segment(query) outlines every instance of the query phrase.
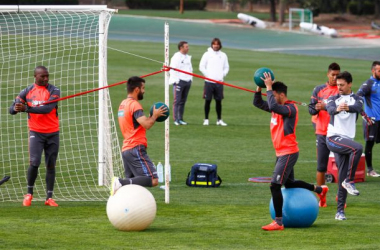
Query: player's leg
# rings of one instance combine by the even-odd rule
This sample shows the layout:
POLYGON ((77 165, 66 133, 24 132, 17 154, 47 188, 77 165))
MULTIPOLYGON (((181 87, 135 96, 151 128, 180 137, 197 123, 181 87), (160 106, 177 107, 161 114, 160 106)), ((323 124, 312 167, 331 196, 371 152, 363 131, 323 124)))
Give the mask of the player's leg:
POLYGON ((340 220, 344 220, 346 219, 344 209, 345 211, 345 206, 347 198, 347 191, 342 185, 342 183, 345 179, 347 175, 347 171, 349 162, 349 155, 343 155, 334 153, 335 157, 335 161, 338 169, 338 183, 337 204, 337 212, 335 218, 335 219, 340 220))
POLYGON ((52 198, 53 196, 56 172, 56 161, 58 156, 59 148, 59 132, 55 132, 57 133, 46 134, 46 140, 44 150, 45 154, 46 174, 46 183, 47 195, 45 205, 54 206, 58 206, 52 198))
POLYGON ((28 168, 27 175, 27 193, 24 197, 23 205, 26 206, 30 206, 32 200, 34 188, 35 181, 38 175, 38 169, 41 162, 41 158, 43 149, 44 147, 44 143, 43 139, 40 134, 33 131, 29 131, 29 152, 30 164, 28 168))
POLYGON ((327 146, 326 143, 326 136, 324 135, 316 135, 317 155, 317 185, 321 186, 325 184, 325 174, 327 170, 328 163, 330 151, 327 146))
POLYGON ((320 198, 319 205, 321 207, 327 207, 326 199, 326 195, 328 190, 328 188, 325 184, 325 174, 327 170, 330 151, 327 146, 326 141, 326 136, 324 135, 316 135, 317 155, 317 185, 319 186, 323 186, 321 187, 325 189, 319 195, 318 193, 319 200, 320 198))
POLYGON ((283 198, 281 190, 281 186, 285 183, 293 171, 293 167, 298 158, 298 153, 277 157, 275 168, 272 176, 270 188, 272 196, 273 203, 275 214, 275 221, 268 225, 262 227, 262 229, 270 231, 275 230, 283 230, 282 216, 283 198))
POLYGON ((134 148, 129 150, 123 151, 122 155, 125 169, 129 169, 133 175, 131 178, 119 179, 119 182, 123 185, 135 184, 147 187, 158 186, 158 180, 157 171, 154 165, 147 154, 144 146, 140 145, 134 148))
POLYGON ((203 97, 205 99, 205 103, 204 107, 205 117, 203 125, 209 125, 209 117, 210 107, 212 99, 212 92, 213 94, 212 84, 215 84, 205 81, 203 97))
POLYGON ((224 97, 224 86, 220 84, 216 84, 215 89, 215 97, 216 105, 217 121, 217 125, 226 126, 228 125, 222 120, 222 101, 224 97))
POLYGON ((188 82, 184 81, 180 81, 181 87, 181 99, 179 103, 179 121, 181 125, 188 125, 186 124, 188 123, 184 122, 183 118, 185 107, 185 106, 190 88, 191 86, 191 81, 188 82))
POLYGON ((380 142, 380 121, 376 121, 374 125, 368 126, 368 124, 367 123, 363 121, 363 131, 365 142, 365 147, 364 151, 365 155, 365 159, 367 167, 367 175, 369 176, 376 177, 380 177, 380 175, 373 169, 372 160, 372 153, 374 144, 380 142))
POLYGON ((179 120, 178 116, 178 112, 179 98, 180 100, 178 92, 180 92, 181 87, 180 89, 179 83, 173 85, 173 117, 175 125, 179 125, 178 120, 179 120))

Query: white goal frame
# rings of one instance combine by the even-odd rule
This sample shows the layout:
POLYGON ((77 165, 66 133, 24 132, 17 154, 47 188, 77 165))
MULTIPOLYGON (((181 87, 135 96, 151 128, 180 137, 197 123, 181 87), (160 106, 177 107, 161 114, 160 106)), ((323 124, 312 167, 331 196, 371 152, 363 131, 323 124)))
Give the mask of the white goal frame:
POLYGON ((289 8, 289 30, 291 30, 293 29, 293 25, 294 21, 305 22, 307 14, 309 17, 309 22, 312 23, 313 23, 313 15, 312 11, 308 9, 296 8, 289 8), (299 19, 294 18, 294 13, 301 13, 299 19))
MULTIPOLYGON (((108 27, 110 19, 109 15, 118 11, 114 9, 110 9, 105 5, 29 5, 5 5, 0 7, 0 14, 6 12, 11 13, 15 12, 16 13, 25 11, 32 12, 43 12, 68 11, 72 12, 79 11, 99 11, 98 44, 98 82, 99 80, 98 87, 103 87, 108 85, 107 80, 107 37, 108 27)), ((113 162, 112 155, 108 154, 111 143, 115 143, 115 138, 110 138, 108 134, 103 132, 107 130, 114 124, 113 115, 109 116, 107 108, 110 102, 108 89, 98 91, 98 166, 98 185, 108 187, 110 183, 109 176, 113 174, 113 169, 106 169, 106 161, 108 166, 117 165, 121 164, 121 154, 119 154, 120 162, 113 162), (106 172, 107 171, 108 177, 106 180, 106 172)), ((0 195, 0 202, 8 200, 15 201, 19 200, 23 197, 17 192, 15 191, 10 193, 7 197, 0 195)), ((108 196, 105 194, 97 199, 88 198, 88 197, 83 199, 85 200, 105 200, 108 196)), ((79 198, 72 199, 70 198, 58 198, 61 200, 84 200, 79 198)), ((106 188, 95 188, 98 192, 103 193, 106 188)), ((26 192, 26 184, 22 179, 23 191, 26 192)), ((26 118, 23 116, 23 121, 26 126, 26 118)), ((20 90, 26 86, 20 85, 20 90)), ((40 168, 43 168, 43 159, 40 168)), ((43 199, 37 196, 36 199, 43 199)), ((8 100, 10 105, 12 100, 8 100)), ((117 144, 119 140, 116 138, 117 144)), ((28 165, 26 161, 24 165, 28 165)), ((20 177, 24 174, 20 173, 20 177)), ((117 172, 116 175, 121 173, 117 172)))

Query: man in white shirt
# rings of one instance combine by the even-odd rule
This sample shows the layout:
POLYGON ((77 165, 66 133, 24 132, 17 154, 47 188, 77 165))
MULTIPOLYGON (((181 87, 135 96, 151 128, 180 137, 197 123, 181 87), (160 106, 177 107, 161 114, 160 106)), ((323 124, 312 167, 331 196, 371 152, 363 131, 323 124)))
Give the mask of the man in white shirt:
MULTIPOLYGON (((200 62, 199 69, 205 77, 213 79, 219 81, 223 81, 224 77, 228 74, 229 70, 229 66, 228 59, 227 55, 221 51, 222 46, 221 42, 219 38, 214 38, 211 43, 211 46, 203 55, 200 62)), ((204 93, 205 104, 204 108, 205 112, 205 117, 203 125, 209 125, 209 118, 210 105, 213 97, 214 97, 216 104, 217 120, 216 125, 227 126, 227 125, 222 119, 222 106, 221 102, 224 97, 223 92, 223 86, 224 85, 205 80, 204 93)))
POLYGON ((359 195, 359 191, 355 188, 354 180, 356 171, 363 149, 362 145, 354 141, 356 130, 356 121, 363 108, 363 100, 357 95, 352 93, 351 87, 352 85, 352 77, 350 73, 346 71, 337 75, 337 85, 339 94, 328 98, 326 108, 330 116, 330 120, 327 131, 326 142, 328 149, 334 153, 336 164, 338 168, 338 199, 337 212, 335 218, 337 220, 346 220, 344 210, 347 196, 347 192, 352 195, 359 195))
MULTIPOLYGON (((171 69, 170 74, 169 84, 173 84, 173 116, 175 125, 188 125, 183 119, 184 110, 188 95, 191 86, 192 80, 192 76, 187 74, 182 73, 171 69)), ((192 73, 193 71, 191 60, 191 56, 189 54, 188 56, 189 46, 186 41, 181 41, 178 45, 179 51, 175 53, 171 59, 170 67, 182 70, 188 72, 192 73)))

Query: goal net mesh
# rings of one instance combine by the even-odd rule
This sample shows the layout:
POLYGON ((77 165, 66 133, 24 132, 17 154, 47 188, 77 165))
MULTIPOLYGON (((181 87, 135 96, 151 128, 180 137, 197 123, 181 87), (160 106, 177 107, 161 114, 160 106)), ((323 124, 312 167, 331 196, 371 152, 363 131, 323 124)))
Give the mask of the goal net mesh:
MULTIPOLYGON (((34 83, 34 68, 39 65, 47 66, 50 74, 50 83, 61 89, 61 97, 67 96, 99 87, 99 70, 103 70, 106 79, 106 60, 103 69, 99 69, 99 44, 103 46, 106 55, 108 25, 113 12, 103 11, 75 11, 67 10, 63 11, 53 10, 51 11, 36 11, 0 12, 0 101, 1 105, 0 124, 0 179, 4 176, 12 176, 9 181, 0 186, 0 201, 21 201, 27 190, 27 170, 29 165, 28 142, 27 113, 21 113, 14 115, 9 115, 9 108, 15 98, 21 90, 34 83), (102 14, 104 35, 100 36, 99 29, 100 12, 102 14)), ((108 89, 104 89, 102 97, 104 114, 99 114, 99 92, 94 92, 58 102, 58 108, 60 123, 60 148, 56 168, 56 179, 53 197, 59 201, 87 201, 106 200, 109 195, 108 188, 113 175, 122 176, 122 165, 120 149, 108 89), (105 150, 103 159, 98 160, 98 148, 99 126, 103 131, 101 146, 105 150), (99 185, 99 164, 100 160, 104 166, 102 173, 103 185, 99 185)), ((39 174, 34 187, 34 200, 44 200, 46 196, 44 153, 43 152, 39 169, 39 174)))

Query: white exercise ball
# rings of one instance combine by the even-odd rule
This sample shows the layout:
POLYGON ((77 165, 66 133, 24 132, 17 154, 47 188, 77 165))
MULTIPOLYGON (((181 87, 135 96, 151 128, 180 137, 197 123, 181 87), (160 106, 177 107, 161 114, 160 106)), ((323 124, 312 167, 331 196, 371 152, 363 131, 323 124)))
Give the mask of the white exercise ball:
POLYGON ((152 194, 144 187, 137 185, 125 185, 118 190, 114 195, 110 197, 107 203, 107 215, 109 220, 113 226, 119 230, 126 231, 140 231, 145 229, 154 221, 156 214, 157 207, 156 202, 152 194))

